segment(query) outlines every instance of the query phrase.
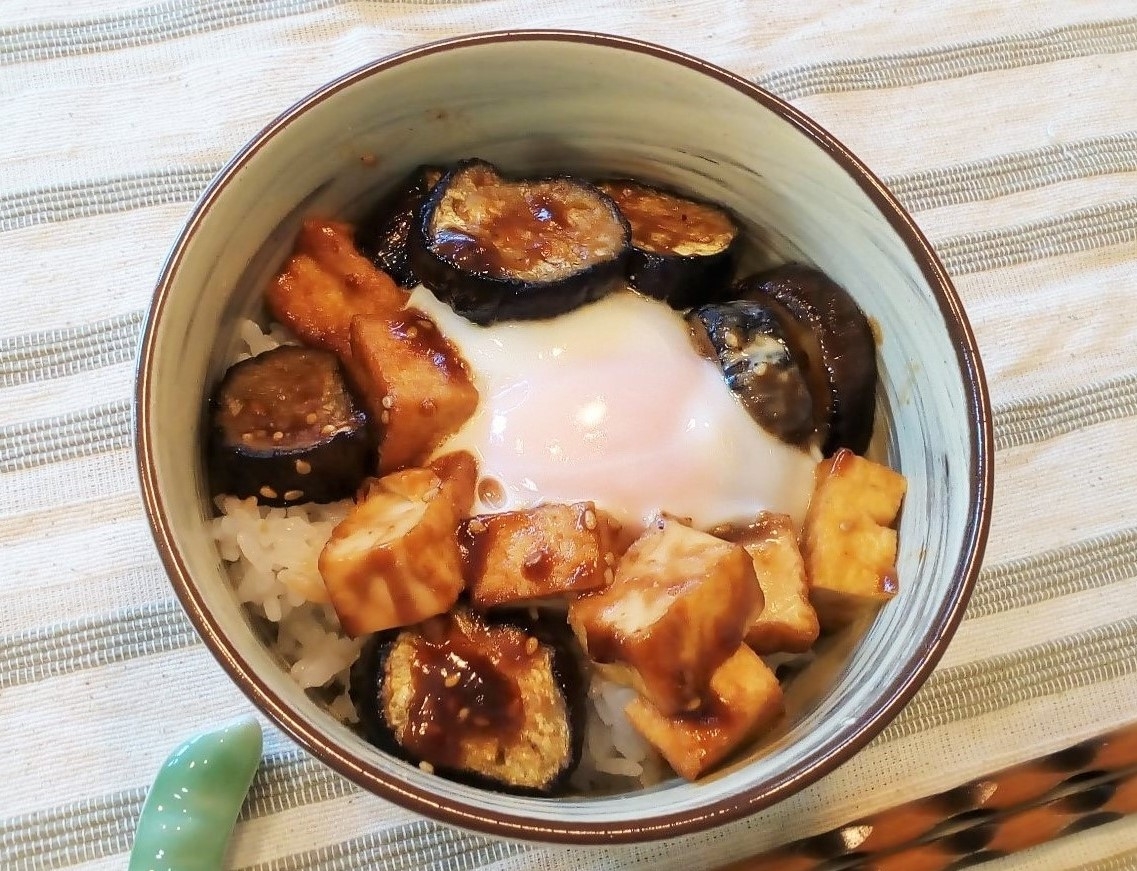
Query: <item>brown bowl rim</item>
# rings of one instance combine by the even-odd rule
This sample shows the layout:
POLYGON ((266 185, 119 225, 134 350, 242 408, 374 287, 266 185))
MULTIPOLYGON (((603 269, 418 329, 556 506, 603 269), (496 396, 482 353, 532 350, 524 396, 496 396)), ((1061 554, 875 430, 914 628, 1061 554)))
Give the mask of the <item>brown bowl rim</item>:
POLYGON ((432 42, 381 58, 339 77, 300 100, 264 128, 223 167, 196 203, 163 265, 140 342, 133 409, 136 460, 150 528, 176 594, 200 636, 236 685, 289 736, 331 768, 365 789, 413 811, 451 825, 496 836, 564 844, 603 844, 634 843, 692 834, 754 814, 808 786, 852 757, 885 727, 910 700, 935 667, 962 618, 979 571, 989 529, 993 481, 993 428, 988 390, 974 335, 950 278, 926 237, 880 179, 837 139, 796 108, 757 85, 699 58, 660 45, 616 35, 584 31, 535 29, 484 32, 432 42), (938 615, 918 663, 898 676, 835 747, 807 765, 793 767, 761 787, 755 787, 698 809, 649 817, 630 823, 579 822, 553 823, 519 814, 492 814, 472 804, 445 799, 384 774, 355 755, 337 747, 290 712, 289 706, 256 675, 243 656, 228 642, 198 594, 182 557, 160 496, 149 436, 152 359, 156 351, 157 326, 186 248, 213 201, 254 154, 294 118, 336 92, 364 78, 425 56, 462 47, 514 41, 564 41, 641 53, 685 66, 730 86, 769 109, 814 141, 858 183, 906 244, 934 293, 954 344, 970 410, 970 510, 963 551, 954 573, 958 593, 938 615))

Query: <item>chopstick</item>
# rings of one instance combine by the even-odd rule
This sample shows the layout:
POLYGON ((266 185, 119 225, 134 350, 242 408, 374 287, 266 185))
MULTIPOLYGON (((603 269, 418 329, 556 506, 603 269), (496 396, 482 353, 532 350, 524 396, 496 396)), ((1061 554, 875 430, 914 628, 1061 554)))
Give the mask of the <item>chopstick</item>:
POLYGON ((903 804, 829 831, 723 867, 719 871, 832 871, 855 868, 859 871, 941 871, 957 864, 963 857, 976 861, 1016 852, 1077 830, 1081 830, 1137 811, 1137 723, 1031 761, 1022 763, 939 794, 903 804))

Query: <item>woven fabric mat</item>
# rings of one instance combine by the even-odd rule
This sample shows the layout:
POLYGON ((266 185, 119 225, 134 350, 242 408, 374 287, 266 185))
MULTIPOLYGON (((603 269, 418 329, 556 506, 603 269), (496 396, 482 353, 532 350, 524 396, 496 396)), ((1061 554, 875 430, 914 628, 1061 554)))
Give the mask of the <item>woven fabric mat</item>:
MULTIPOLYGON (((269 728, 266 757, 229 853, 232 868, 698 869, 774 846, 1100 733, 1137 715, 1137 377, 1137 6, 1132 0, 1036 0, 1029 4, 971 0, 799 0, 791 3, 625 2, 241 0, 133 5, 124 0, 0 0, 0 630, 0 868, 122 868, 142 798, 161 759, 180 739, 249 709, 182 617, 155 555, 136 488, 128 425, 135 343, 162 259, 193 201, 228 156, 280 111, 320 84, 371 59, 424 41, 476 30, 525 26, 602 30, 651 40, 708 58, 780 94, 830 129, 884 178, 935 243, 968 307, 989 373, 998 450, 995 513, 987 558, 970 611, 942 664, 916 699, 870 747, 825 780, 753 819, 678 843, 590 852, 496 842, 433 824, 356 789, 269 728)), ((1137 822, 1121 821, 989 866, 1043 869, 1137 867, 1137 822)))

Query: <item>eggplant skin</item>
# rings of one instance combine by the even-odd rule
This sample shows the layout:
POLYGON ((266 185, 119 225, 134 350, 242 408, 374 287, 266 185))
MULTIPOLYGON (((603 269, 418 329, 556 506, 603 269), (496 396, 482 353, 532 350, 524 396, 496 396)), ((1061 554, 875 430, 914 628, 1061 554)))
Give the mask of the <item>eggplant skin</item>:
POLYGON ((786 335, 769 305, 758 301, 745 300, 705 305, 691 311, 687 317, 697 347, 720 365, 727 384, 756 422, 773 435, 790 444, 803 445, 810 441, 816 430, 817 413, 807 378, 790 348, 786 335))
POLYGON ((628 285, 641 293, 657 298, 680 310, 726 299, 743 236, 735 219, 722 207, 659 187, 654 187, 629 179, 610 179, 597 182, 597 186, 612 198, 631 226, 632 244, 627 270, 628 285))
MULTIPOLYGON (((447 779, 477 787, 511 794, 544 797, 563 794, 583 752, 586 703, 586 685, 583 671, 571 647, 571 640, 566 627, 554 625, 543 620, 533 621, 515 612, 504 613, 490 617, 477 616, 460 606, 456 610, 413 627, 389 630, 369 636, 351 672, 349 693, 358 713, 360 729, 370 743, 396 757, 417 765, 429 762, 409 750, 399 739, 396 729, 385 715, 385 681, 390 678, 397 645, 404 634, 419 635, 430 631, 430 625, 439 621, 474 619, 484 627, 520 629, 548 651, 552 679, 563 698, 569 737, 567 753, 547 779, 538 786, 516 784, 460 767, 431 762, 428 770, 447 779)), ((470 740, 455 716, 445 726, 446 739, 464 748, 470 740)), ((402 701, 415 702, 413 695, 402 691, 402 701)), ((524 730, 515 736, 520 742, 530 739, 524 730)))
POLYGON ((415 225, 420 217, 423 206, 434 187, 445 174, 444 168, 425 164, 417 168, 362 221, 355 235, 356 244, 360 251, 372 261, 377 268, 389 275, 402 287, 411 289, 421 282, 410 263, 410 241, 415 225))
POLYGON ((339 360, 328 351, 284 345, 233 365, 226 373, 211 398, 207 461, 212 492, 255 498, 263 506, 282 507, 309 502, 332 502, 351 496, 361 481, 374 472, 378 459, 378 433, 349 390, 339 360), (244 394, 235 397, 240 401, 281 402, 279 410, 270 409, 258 422, 281 421, 295 418, 296 411, 288 403, 304 401, 315 404, 324 394, 316 395, 299 387, 304 371, 314 368, 328 380, 327 388, 337 393, 340 406, 334 420, 328 419, 333 431, 322 433, 323 418, 301 431, 292 432, 277 445, 262 430, 252 441, 239 438, 234 428, 237 424, 230 412, 234 391, 242 391, 241 383, 254 369, 287 358, 293 358, 279 371, 288 373, 284 384, 266 395, 263 385, 256 395, 244 394))
POLYGON ((875 338, 867 317, 847 291, 816 268, 800 264, 789 264, 740 280, 732 290, 737 298, 764 301, 775 312, 809 381, 819 411, 818 430, 824 456, 830 456, 842 447, 861 455, 867 448, 873 432, 878 375, 875 338))
POLYGON ((438 183, 425 204, 410 243, 410 264, 422 283, 463 317, 482 326, 499 321, 551 318, 595 301, 624 284, 631 228, 610 199, 586 181, 566 176, 531 179, 507 179, 492 165, 476 159, 460 162, 438 183), (479 227, 476 215, 458 216, 458 211, 472 202, 494 201, 512 201, 512 205, 479 227), (587 220, 580 220, 581 202, 592 208, 587 220), (522 268, 515 266, 519 256, 528 257, 522 268), (464 196, 472 189, 476 197, 464 196))

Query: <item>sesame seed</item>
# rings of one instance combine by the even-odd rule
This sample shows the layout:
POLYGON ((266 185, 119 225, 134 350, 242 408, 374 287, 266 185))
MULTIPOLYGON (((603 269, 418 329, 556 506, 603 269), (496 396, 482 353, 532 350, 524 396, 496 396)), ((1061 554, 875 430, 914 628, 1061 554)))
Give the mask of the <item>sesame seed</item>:
POLYGON ((724 341, 727 347, 733 349, 739 348, 741 343, 737 335, 732 332, 727 332, 724 337, 724 341))
POLYGON ((254 435, 250 432, 242 433, 241 438, 242 441, 247 443, 252 441, 254 435))
POLYGON ((458 722, 464 722, 469 716, 470 712, 468 707, 462 707, 459 711, 457 715, 458 722))
POLYGON ((393 404, 393 398, 389 395, 384 395, 381 401, 381 405, 384 409, 388 409, 392 408, 393 404))
POLYGON ((539 610, 534 606, 530 606, 528 609, 528 615, 531 620, 537 620, 539 617, 539 610))
POLYGON ((616 559, 614 553, 608 551, 604 556, 604 561, 607 566, 611 567, 615 565, 616 559))
POLYGON ((281 431, 275 431, 272 436, 273 441, 277 442, 282 441, 284 437, 284 433, 281 431))
POLYGON ((595 530, 597 523, 597 518, 595 512, 589 509, 584 512, 584 524, 587 530, 595 530))
POLYGON ((431 321, 424 319, 418 319, 416 323, 420 329, 428 331, 428 330, 432 329, 433 325, 431 321))
POLYGON ((604 573, 604 577, 606 582, 610 584, 614 579, 614 574, 612 568, 607 568, 604 573))
POLYGON ((390 419, 390 415, 388 411, 385 410, 381 413, 380 418, 381 422, 385 424, 389 423, 390 419))
POLYGON ((327 436, 333 434, 336 430, 336 426, 329 424, 325 424, 321 429, 321 434, 327 436))
POLYGON ((459 682, 459 676, 456 672, 447 676, 444 681, 444 686, 447 688, 452 688, 456 686, 459 682))
POLYGON ((406 329, 405 335, 409 339, 413 339, 417 337, 419 332, 418 327, 412 326, 406 329))
POLYGON ((307 475, 311 473, 312 467, 310 463, 301 459, 297 459, 295 462, 295 469, 298 474, 303 475, 307 475))
POLYGON ((435 769, 432 764, 424 760, 419 763, 419 768, 423 771, 428 774, 433 774, 435 769))
POLYGON ((302 490, 296 489, 285 491, 283 498, 288 501, 295 501, 301 499, 304 494, 302 490))
POLYGON ((259 489, 259 494, 265 498, 271 499, 275 499, 279 496, 276 490, 266 485, 259 489))
POLYGON ((537 652, 539 643, 536 637, 529 637, 526 643, 525 650, 528 655, 533 655, 537 652))
POLYGON ((467 528, 470 533, 477 535, 485 532, 487 528, 486 524, 479 519, 473 518, 467 523, 467 528))
POLYGON ((695 697, 686 705, 685 710, 691 713, 701 707, 702 703, 701 698, 695 697))
POLYGON ((310 412, 306 415, 305 420, 307 424, 311 425, 316 423, 318 419, 318 415, 314 412, 310 412))

